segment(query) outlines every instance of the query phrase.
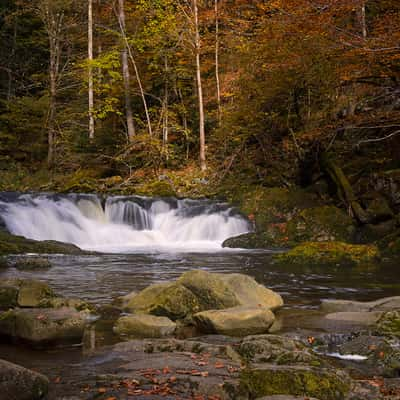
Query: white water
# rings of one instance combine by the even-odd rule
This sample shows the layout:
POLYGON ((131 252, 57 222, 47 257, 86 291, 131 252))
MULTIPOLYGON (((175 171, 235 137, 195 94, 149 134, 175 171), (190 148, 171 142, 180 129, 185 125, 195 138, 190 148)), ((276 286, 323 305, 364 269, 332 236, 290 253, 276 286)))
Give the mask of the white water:
POLYGON ((11 201, 0 201, 0 215, 11 233, 37 240, 55 240, 74 244, 84 249, 106 252, 131 252, 161 248, 189 251, 212 249, 220 249, 222 242, 226 239, 249 231, 249 223, 225 204, 202 201, 180 200, 172 199, 168 201, 134 197, 110 197, 105 201, 104 210, 99 197, 92 195, 73 195, 57 196, 35 195, 22 195, 11 201))

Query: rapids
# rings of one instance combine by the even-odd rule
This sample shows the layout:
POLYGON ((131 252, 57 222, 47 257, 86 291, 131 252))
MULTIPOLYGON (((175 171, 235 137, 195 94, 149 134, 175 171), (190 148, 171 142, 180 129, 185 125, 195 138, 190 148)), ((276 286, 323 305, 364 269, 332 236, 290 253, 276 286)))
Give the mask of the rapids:
POLYGON ((203 200, 149 198, 138 196, 111 196, 103 198, 96 195, 74 194, 57 195, 47 194, 29 194, 1 193, 0 198, 0 219, 9 231, 13 234, 36 240, 54 240, 74 244, 83 249, 109 253, 126 253, 156 249, 178 249, 182 251, 199 251, 221 249, 222 242, 226 239, 249 231, 251 227, 248 221, 236 210, 226 203, 203 200))

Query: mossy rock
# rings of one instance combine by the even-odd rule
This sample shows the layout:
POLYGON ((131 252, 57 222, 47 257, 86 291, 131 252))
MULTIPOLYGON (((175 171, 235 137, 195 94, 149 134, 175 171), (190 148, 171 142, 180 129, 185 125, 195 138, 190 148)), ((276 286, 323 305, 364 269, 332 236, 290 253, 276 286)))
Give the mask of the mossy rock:
POLYGON ((292 208, 285 212, 278 211, 276 207, 268 208, 254 215, 250 213, 249 218, 255 220, 256 232, 250 233, 227 239, 223 244, 223 247, 240 248, 280 248, 291 247, 305 241, 352 241, 356 230, 351 217, 337 207, 331 206, 327 206, 313 207, 312 197, 307 208, 300 208, 306 205, 303 203, 297 206, 291 203, 292 208))
POLYGON ((262 334, 267 332, 275 321, 275 317, 270 309, 256 306, 240 306, 219 310, 213 310, 205 311, 195 314, 193 317, 195 323, 200 332, 208 333, 215 334, 213 333, 229 336, 242 337, 250 335, 262 334))
POLYGON ((254 219, 257 231, 262 232, 268 229, 269 224, 286 222, 289 220, 301 210, 319 205, 319 201, 316 196, 301 189, 269 188, 258 187, 249 191, 244 191, 240 200, 240 208, 246 215, 250 215, 254 219))
POLYGON ((54 241, 38 241, 25 238, 20 236, 16 236, 4 231, 0 230, 0 255, 32 253, 53 254, 84 254, 85 252, 75 245, 54 241))
POLYGON ((18 365, 2 360, 0 360, 0 387, 1 399, 36 400, 44 399, 48 392, 49 381, 47 377, 34 371, 29 370, 18 365))
POLYGON ((242 391, 248 393, 250 398, 254 398, 271 395, 284 394, 290 395, 315 397, 321 400, 343 400, 350 389, 350 380, 343 374, 339 375, 333 371, 314 367, 292 366, 280 366, 268 364, 263 364, 252 368, 248 368, 242 372, 240 380, 241 382, 242 391))
POLYGON ((378 248, 373 245, 355 245, 339 242, 306 242, 296 247, 285 253, 274 255, 274 261, 280 264, 303 265, 337 265, 341 264, 356 265, 372 263, 380 259, 380 254, 378 248))
POLYGON ((0 256, 0 270, 5 269, 6 269, 12 266, 12 264, 10 260, 6 257, 4 256, 0 256))
POLYGON ((306 209, 297 214, 292 220, 288 222, 286 230, 289 241, 298 243, 306 241, 343 241, 345 242, 352 241, 355 233, 355 227, 352 218, 338 208, 333 206, 324 206, 306 209))
POLYGON ((176 193, 174 189, 168 181, 164 180, 162 181, 154 181, 146 184, 138 188, 137 189, 137 193, 143 195, 153 197, 175 197, 176 193))
POLYGON ((393 257, 400 257, 400 230, 398 230, 387 236, 375 242, 377 246, 381 249, 382 253, 384 256, 393 257))
POLYGON ((34 280, 23 280, 19 288, 18 296, 17 300, 18 306, 23 307, 37 307, 43 301, 55 297, 55 294, 51 288, 46 284, 42 282, 34 280))
POLYGON ((201 306, 200 310, 223 309, 241 305, 237 298, 233 289, 218 274, 214 274, 201 270, 195 270, 193 271, 189 271, 185 273, 176 281, 192 292, 197 298, 201 306))
POLYGON ((167 317, 173 320, 182 319, 192 314, 202 310, 203 308, 198 299, 194 294, 183 285, 175 283, 168 283, 164 284, 156 284, 150 286, 131 298, 125 308, 129 311, 134 312, 138 312, 167 317))
POLYGON ((76 298, 51 297, 46 297, 39 302, 37 306, 39 308, 61 308, 65 307, 72 308, 78 311, 91 311, 89 312, 95 311, 95 307, 89 303, 83 300, 76 298))
POLYGON ((14 264, 15 268, 22 270, 29 270, 48 269, 52 267, 52 265, 48 258, 42 257, 33 256, 29 256, 27 257, 19 257, 15 259, 14 264))
POLYGON ((43 309, 39 308, 27 309, 14 309, 0 315, 0 334, 18 338, 33 343, 68 342, 79 343, 82 339, 84 328, 87 322, 88 313, 84 312, 79 312, 72 308, 64 307, 56 309, 43 309))
POLYGON ((242 340, 237 350, 239 353, 247 363, 274 363, 280 365, 295 365, 299 364, 317 366, 322 366, 325 362, 314 353, 301 342, 288 337, 268 334, 269 335, 262 335, 248 336, 242 340))
POLYGON ((12 308, 17 306, 17 301, 19 289, 18 287, 11 285, 4 285, 0 283, 0 309, 5 309, 12 308))
POLYGON ((132 338, 161 338, 171 336, 174 332, 176 328, 176 324, 166 317, 159 317, 151 315, 140 314, 124 316, 118 319, 113 329, 114 332, 119 336, 127 339, 132 338))
POLYGON ((400 310, 390 311, 382 315, 377 324, 377 328, 376 329, 377 333, 382 335, 393 336, 400 338, 400 310))
POLYGON ((282 243, 279 245, 274 242, 267 232, 262 232, 258 233, 256 232, 251 232, 227 239, 222 243, 222 247, 227 248, 255 249, 262 249, 272 247, 283 247, 288 244, 282 240, 282 243))

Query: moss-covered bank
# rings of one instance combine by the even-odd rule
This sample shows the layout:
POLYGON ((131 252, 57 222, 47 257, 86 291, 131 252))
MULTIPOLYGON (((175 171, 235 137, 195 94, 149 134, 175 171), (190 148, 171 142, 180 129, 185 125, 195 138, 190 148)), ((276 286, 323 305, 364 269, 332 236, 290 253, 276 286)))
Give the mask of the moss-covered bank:
POLYGON ((55 241, 38 241, 24 238, 20 236, 16 236, 1 230, 0 231, 0 255, 14 254, 33 253, 56 254, 80 254, 85 253, 81 249, 74 245, 55 241))

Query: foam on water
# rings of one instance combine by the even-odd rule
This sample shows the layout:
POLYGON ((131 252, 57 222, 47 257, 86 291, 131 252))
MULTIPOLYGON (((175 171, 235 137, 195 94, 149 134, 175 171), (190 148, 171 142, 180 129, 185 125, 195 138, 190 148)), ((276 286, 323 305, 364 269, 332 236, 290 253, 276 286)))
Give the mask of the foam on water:
POLYGON ((84 249, 94 250, 102 252, 134 252, 142 249, 149 250, 159 248, 186 251, 220 249, 224 239, 250 231, 249 222, 227 204, 201 200, 153 199, 136 196, 125 197, 121 196, 109 197, 104 201, 95 195, 43 195, 25 194, 9 199, 0 197, 0 216, 9 231, 14 234, 37 240, 55 240, 74 244, 84 249))

